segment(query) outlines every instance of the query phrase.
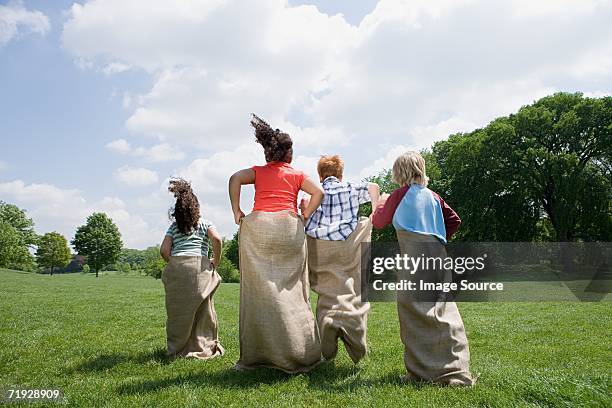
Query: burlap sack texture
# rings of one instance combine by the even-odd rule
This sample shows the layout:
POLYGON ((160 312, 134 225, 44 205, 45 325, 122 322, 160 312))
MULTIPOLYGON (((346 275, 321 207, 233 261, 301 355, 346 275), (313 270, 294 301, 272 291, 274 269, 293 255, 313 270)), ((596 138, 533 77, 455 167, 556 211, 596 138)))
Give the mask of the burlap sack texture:
MULTIPOLYGON (((472 385, 475 381, 469 370, 470 353, 463 322, 455 302, 446 301, 444 293, 432 293, 430 299, 416 301, 410 291, 397 291, 397 304, 400 323, 400 336, 405 348, 404 357, 408 380, 422 380, 454 386, 472 385)), ((416 257, 446 257, 446 249, 435 237, 406 231, 396 231, 401 253, 416 257)), ((423 277, 422 273, 427 273, 427 281, 447 282, 451 280, 450 271, 446 270, 433 271, 429 270, 411 275, 407 273, 400 273, 399 278, 417 280, 423 277)))
POLYGON ((303 223, 300 217, 289 211, 279 212, 254 212, 242 219, 239 236, 240 246, 240 359, 236 365, 237 369, 264 367, 275 368, 290 373, 307 372, 321 362, 321 349, 318 333, 309 302, 309 286, 306 274, 306 243, 303 223))
POLYGON ((171 358, 182 357, 205 359, 223 355, 224 350, 218 339, 218 323, 213 301, 213 296, 221 281, 220 275, 212 269, 212 265, 207 257, 192 256, 172 256, 162 275, 162 280, 165 290, 165 300, 167 315, 167 353, 171 358))
POLYGON ((321 339, 321 345, 323 357, 328 360, 332 359, 336 356, 338 349, 338 339, 342 340, 349 355, 354 363, 359 362, 367 353, 366 333, 367 329, 367 315, 370 305, 361 301, 361 244, 370 242, 371 238, 372 224, 369 218, 361 218, 356 228, 346 241, 337 241, 319 240, 308 236, 308 264, 310 283, 313 290, 318 294, 317 309, 316 315, 321 339))

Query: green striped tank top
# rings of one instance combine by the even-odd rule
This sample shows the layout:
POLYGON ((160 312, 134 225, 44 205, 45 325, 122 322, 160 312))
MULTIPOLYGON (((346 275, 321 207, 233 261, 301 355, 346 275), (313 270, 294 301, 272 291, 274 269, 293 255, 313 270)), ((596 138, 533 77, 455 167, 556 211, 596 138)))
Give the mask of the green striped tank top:
POLYGON ((171 237, 173 241, 172 247, 171 256, 208 256, 210 246, 210 242, 208 236, 208 229, 214 226, 206 220, 200 219, 198 224, 198 228, 194 229, 190 234, 184 234, 179 231, 176 222, 173 222, 171 226, 167 229, 166 235, 171 237))

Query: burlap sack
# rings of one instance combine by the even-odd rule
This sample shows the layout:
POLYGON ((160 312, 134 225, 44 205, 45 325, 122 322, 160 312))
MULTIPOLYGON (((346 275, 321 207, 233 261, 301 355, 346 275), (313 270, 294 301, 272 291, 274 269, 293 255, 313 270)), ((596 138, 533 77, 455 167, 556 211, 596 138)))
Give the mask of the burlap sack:
POLYGON ((172 256, 162 275, 162 280, 165 290, 165 300, 167 315, 167 354, 172 357, 187 357, 201 359, 206 359, 223 355, 224 350, 218 339, 218 325, 213 300, 213 296, 220 283, 221 279, 217 272, 212 269, 210 261, 207 257, 191 256, 172 256))
MULTIPOLYGON (((455 302, 446 301, 444 292, 432 293, 427 301, 416 301, 410 291, 397 291, 397 301, 401 339, 405 347, 404 360, 409 379, 419 379, 449 385, 472 385, 474 380, 469 370, 470 353, 463 322, 455 302)), ((413 257, 446 257, 446 250, 436 237, 404 231, 396 231, 401 252, 413 257)), ((401 279, 417 280, 424 277, 421 273, 427 273, 426 281, 450 282, 452 273, 447 270, 428 270, 412 275, 405 273, 398 274, 401 279)))
POLYGON ((240 227, 239 241, 240 259, 240 359, 236 366, 237 369, 264 367, 276 368, 291 373, 309 371, 321 361, 321 352, 319 338, 309 301, 309 287, 306 272, 306 246, 303 222, 297 215, 287 211, 270 213, 266 212, 254 212, 243 218, 240 227))
POLYGON ((361 218, 358 223, 357 227, 346 241, 337 241, 319 240, 308 236, 308 267, 311 287, 318 294, 317 309, 316 315, 321 339, 322 356, 329 360, 336 356, 338 349, 338 337, 342 340, 351 359, 356 363, 365 356, 367 349, 366 339, 367 323, 367 315, 370 305, 361 301, 361 243, 370 242, 372 226, 370 218, 361 218))

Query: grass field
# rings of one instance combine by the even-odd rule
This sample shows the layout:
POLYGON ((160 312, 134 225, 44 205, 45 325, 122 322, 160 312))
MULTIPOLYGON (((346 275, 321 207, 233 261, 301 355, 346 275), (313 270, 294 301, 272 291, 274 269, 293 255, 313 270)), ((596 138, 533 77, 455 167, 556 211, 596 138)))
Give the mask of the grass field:
POLYGON ((231 369, 239 356, 238 333, 238 284, 222 284, 215 298, 220 324, 220 338, 227 352, 224 357, 204 362, 184 359, 170 362, 165 358, 165 316, 162 282, 146 277, 104 274, 99 278, 81 274, 45 276, 0 269, 0 387, 17 386, 24 388, 61 388, 69 406, 273 406, 304 406, 349 407, 372 406, 493 407, 536 406, 612 406, 612 321, 612 303, 466 303, 460 305, 470 342, 473 372, 482 374, 476 386, 469 389, 453 389, 427 385, 402 385, 398 377, 403 374, 402 351, 395 305, 391 303, 374 303, 369 318, 369 356, 357 366, 353 366, 343 349, 335 362, 323 365, 308 374, 290 376, 273 370, 257 370, 253 372, 236 372, 231 369))

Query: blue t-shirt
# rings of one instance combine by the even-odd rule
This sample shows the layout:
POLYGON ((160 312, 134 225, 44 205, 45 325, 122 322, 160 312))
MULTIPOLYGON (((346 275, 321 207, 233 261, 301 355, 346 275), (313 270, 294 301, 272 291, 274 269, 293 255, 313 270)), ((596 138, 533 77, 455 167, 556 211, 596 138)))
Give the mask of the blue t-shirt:
POLYGON ((404 230, 427 235, 432 235, 438 238, 442 243, 447 243, 445 221, 441 203, 428 188, 418 184, 412 184, 402 199, 397 208, 393 217, 393 225, 396 230, 404 230))
POLYGON ((208 236, 208 229, 214 226, 206 220, 200 219, 198 223, 198 227, 189 234, 184 234, 179 231, 176 222, 173 222, 171 226, 167 229, 166 235, 171 237, 173 240, 171 256, 208 256, 210 246, 210 242, 208 236))

